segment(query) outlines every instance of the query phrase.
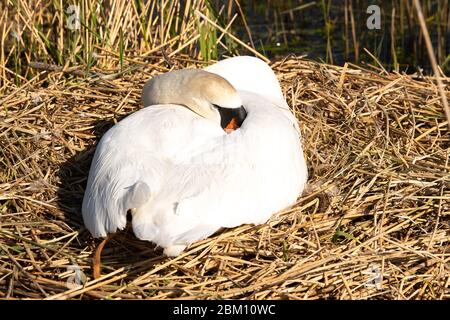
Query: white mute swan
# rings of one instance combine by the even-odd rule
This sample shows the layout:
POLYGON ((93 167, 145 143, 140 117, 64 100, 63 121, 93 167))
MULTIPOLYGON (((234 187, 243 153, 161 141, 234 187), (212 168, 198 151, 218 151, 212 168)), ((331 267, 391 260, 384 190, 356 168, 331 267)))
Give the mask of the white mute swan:
POLYGON ((203 70, 189 69, 171 72, 152 78, 144 87, 142 98, 145 108, 127 117, 111 128, 99 142, 92 162, 82 207, 84 223, 94 237, 103 237, 125 227, 127 211, 131 210, 133 231, 138 238, 153 242, 164 248, 164 253, 169 256, 177 256, 191 243, 206 238, 223 227, 233 227, 243 224, 260 224, 266 222, 272 214, 294 203, 303 190, 307 179, 307 168, 303 155, 297 123, 283 97, 279 83, 270 67, 255 57, 235 57, 217 63, 203 70), (223 129, 238 128, 228 134, 223 129))

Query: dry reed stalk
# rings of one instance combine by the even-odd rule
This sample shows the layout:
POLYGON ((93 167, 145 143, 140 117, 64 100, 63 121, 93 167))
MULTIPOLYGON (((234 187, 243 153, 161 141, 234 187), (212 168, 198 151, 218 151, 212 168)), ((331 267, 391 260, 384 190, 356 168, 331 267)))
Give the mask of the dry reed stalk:
POLYGON ((196 14, 200 17, 219 30, 223 33, 228 35, 231 39, 235 41, 243 47, 253 53, 253 54, 266 62, 271 62, 268 58, 261 54, 253 48, 249 46, 232 34, 218 25, 213 21, 203 14, 200 11, 196 10, 196 14))
POLYGON ((447 120, 447 124, 450 131, 450 109, 446 95, 443 83, 441 79, 441 72, 439 72, 438 66, 434 52, 427 26, 426 25, 425 19, 422 12, 421 6, 418 0, 414 0, 414 5, 417 11, 418 18, 422 31, 424 35, 425 42, 430 60, 436 79, 437 84, 438 88, 442 102, 442 106, 444 110, 447 120))

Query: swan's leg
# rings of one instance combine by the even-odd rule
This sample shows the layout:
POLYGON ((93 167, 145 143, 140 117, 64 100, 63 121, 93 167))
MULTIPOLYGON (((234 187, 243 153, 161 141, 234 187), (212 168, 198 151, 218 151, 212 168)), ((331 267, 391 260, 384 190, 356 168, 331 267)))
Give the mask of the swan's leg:
POLYGON ((166 256, 171 257, 175 257, 182 253, 186 247, 186 245, 171 245, 173 246, 166 247, 163 252, 166 256))
POLYGON ((104 247, 106 243, 114 237, 115 233, 111 234, 108 234, 108 235, 99 245, 96 249, 94 253, 93 260, 93 275, 94 279, 96 279, 100 278, 101 274, 101 254, 104 247))

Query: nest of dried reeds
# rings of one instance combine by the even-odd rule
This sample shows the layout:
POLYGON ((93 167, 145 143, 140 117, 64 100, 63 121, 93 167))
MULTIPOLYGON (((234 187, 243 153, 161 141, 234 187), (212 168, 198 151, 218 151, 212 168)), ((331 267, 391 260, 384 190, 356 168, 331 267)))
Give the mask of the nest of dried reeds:
MULTIPOLYGON (((68 74, 66 70, 43 71, 23 85, 8 88, 1 98, 0 129, 0 298, 92 298, 209 299, 442 299, 450 297, 450 219, 450 192, 449 135, 437 88, 429 77, 388 73, 382 70, 367 70, 354 66, 337 67, 294 58, 277 62, 272 65, 279 77, 285 94, 300 122, 310 175, 309 186, 295 206, 277 214, 267 224, 256 226, 246 225, 221 232, 188 248, 182 255, 174 259, 164 257, 151 243, 137 240, 129 228, 117 234, 106 246, 102 255, 102 277, 94 281, 92 275, 92 255, 100 240, 93 239, 83 226, 80 209, 90 163, 99 137, 118 120, 140 108, 140 91, 144 82, 153 74, 167 70, 164 60, 155 58, 155 62, 116 76, 82 78, 68 74)), ((178 67, 196 62, 180 58, 178 67)))

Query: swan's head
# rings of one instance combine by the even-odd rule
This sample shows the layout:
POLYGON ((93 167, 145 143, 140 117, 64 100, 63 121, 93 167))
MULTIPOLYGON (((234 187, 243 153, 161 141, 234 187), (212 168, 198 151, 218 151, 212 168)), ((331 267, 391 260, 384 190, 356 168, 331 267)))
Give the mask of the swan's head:
POLYGON ((176 104, 185 106, 194 112, 203 117, 219 123, 225 130, 234 129, 241 126, 247 114, 242 105, 242 102, 234 87, 226 80, 221 76, 203 70, 195 69, 182 69, 155 76, 146 83, 143 89, 142 98, 144 107, 159 104, 176 104))

